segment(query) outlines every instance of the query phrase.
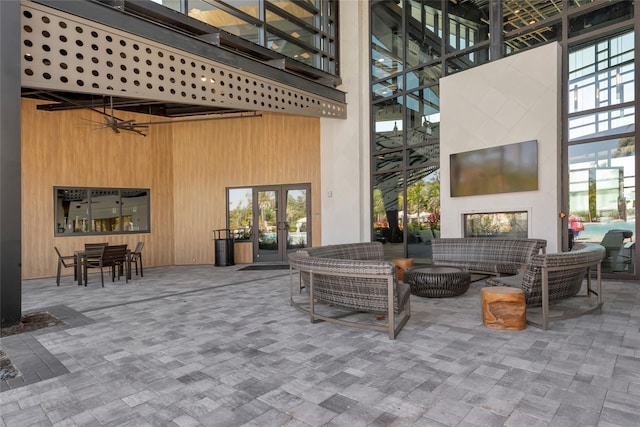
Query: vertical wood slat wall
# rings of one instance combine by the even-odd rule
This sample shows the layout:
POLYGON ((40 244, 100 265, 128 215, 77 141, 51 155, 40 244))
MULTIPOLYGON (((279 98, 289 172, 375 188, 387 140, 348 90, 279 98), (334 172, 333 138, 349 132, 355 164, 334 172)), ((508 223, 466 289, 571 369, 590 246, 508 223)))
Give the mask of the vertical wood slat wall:
MULTIPOLYGON (((22 279, 55 276, 57 261, 54 245, 65 255, 82 248, 85 242, 106 241, 112 244, 126 243, 133 248, 138 240, 145 241, 144 256, 145 267, 168 265, 214 264, 213 229, 226 228, 226 188, 231 187, 311 182, 313 245, 320 244, 320 138, 320 122, 318 118, 281 115, 268 113, 256 118, 219 120, 151 126, 146 138, 129 132, 116 133, 106 128, 98 129, 104 118, 88 110, 46 112, 35 109, 38 101, 23 99, 21 112, 22 148, 22 279), (151 188, 151 233, 102 236, 54 237, 54 186, 151 188)), ((128 112, 116 112, 118 117, 142 122, 160 119, 128 112)))

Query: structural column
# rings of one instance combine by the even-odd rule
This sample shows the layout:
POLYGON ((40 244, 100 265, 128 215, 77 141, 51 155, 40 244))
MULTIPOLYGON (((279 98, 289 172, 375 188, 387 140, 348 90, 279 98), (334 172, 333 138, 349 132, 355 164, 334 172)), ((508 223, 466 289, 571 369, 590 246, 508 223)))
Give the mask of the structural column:
POLYGON ((489 30, 490 32, 490 59, 493 61, 500 59, 504 56, 504 50, 503 43, 504 39, 503 34, 503 0, 490 0, 489 10, 490 26, 489 30))
POLYGON ((19 323, 21 318, 21 168, 21 132, 20 127, 21 89, 20 66, 21 33, 20 28, 20 2, 16 0, 0 0, 0 27, 3 31, 0 35, 0 104, 0 322, 2 327, 10 326, 19 323))

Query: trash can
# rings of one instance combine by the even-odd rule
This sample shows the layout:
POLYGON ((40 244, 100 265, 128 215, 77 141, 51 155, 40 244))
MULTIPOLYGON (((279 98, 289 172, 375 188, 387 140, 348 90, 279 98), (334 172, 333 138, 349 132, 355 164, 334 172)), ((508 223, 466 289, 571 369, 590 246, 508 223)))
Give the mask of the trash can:
POLYGON ((234 242, 229 229, 220 229, 216 230, 213 230, 214 234, 214 246, 215 266, 230 266, 235 264, 234 259, 234 242))

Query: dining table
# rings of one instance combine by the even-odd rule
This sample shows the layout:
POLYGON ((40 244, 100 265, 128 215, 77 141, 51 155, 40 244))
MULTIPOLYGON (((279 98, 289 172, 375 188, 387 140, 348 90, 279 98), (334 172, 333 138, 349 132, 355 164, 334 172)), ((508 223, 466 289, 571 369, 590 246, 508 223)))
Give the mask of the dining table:
MULTIPOLYGON (((81 249, 83 250, 74 251, 74 255, 76 256, 76 274, 78 286, 84 286, 84 261, 85 263, 87 253, 85 249, 81 249)), ((126 258, 125 269, 126 279, 131 281, 131 250, 127 248, 126 253, 126 258)))

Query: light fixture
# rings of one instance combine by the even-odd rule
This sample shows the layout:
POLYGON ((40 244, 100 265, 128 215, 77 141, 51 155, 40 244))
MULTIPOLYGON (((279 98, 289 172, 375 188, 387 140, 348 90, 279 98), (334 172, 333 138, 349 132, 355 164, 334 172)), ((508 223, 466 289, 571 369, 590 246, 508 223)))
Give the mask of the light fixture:
POLYGON ((578 108, 578 94, 577 85, 574 85, 573 90, 573 94, 574 110, 577 110, 578 108))
POLYGON ((291 36, 297 39, 298 38, 300 37, 300 34, 295 31, 291 33, 291 36))

